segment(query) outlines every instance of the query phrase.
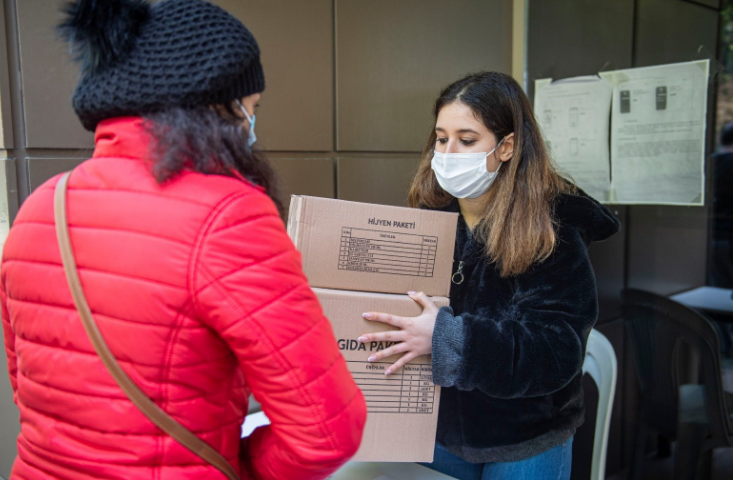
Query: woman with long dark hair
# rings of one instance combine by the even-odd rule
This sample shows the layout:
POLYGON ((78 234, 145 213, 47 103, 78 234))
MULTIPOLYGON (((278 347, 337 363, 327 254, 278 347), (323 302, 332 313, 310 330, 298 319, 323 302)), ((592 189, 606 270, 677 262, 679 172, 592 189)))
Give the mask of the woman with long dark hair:
POLYGON ((72 101, 83 126, 96 133, 94 155, 67 175, 53 178, 33 192, 20 209, 3 251, 0 296, 5 347, 15 400, 21 412, 21 429, 12 479, 54 480, 59 479, 97 480, 130 478, 189 479, 252 478, 256 479, 324 479, 356 452, 366 417, 364 400, 348 371, 329 324, 302 271, 300 257, 284 231, 273 172, 255 143, 255 107, 265 86, 258 45, 246 26, 225 11, 202 0, 165 0, 152 6, 141 0, 79 0, 67 5, 62 30, 84 67, 72 101), (179 427, 150 422, 160 414, 143 413, 103 357, 87 327, 84 313, 64 270, 77 273, 93 319, 122 372, 179 427), (241 441, 241 428, 252 393, 272 422, 241 441), (67 224, 75 267, 70 269, 61 234, 67 224), (178 443, 184 429, 194 440, 178 443), (189 446, 198 438, 208 449, 189 446))
POLYGON ((596 284, 587 249, 590 243, 608 238, 619 230, 619 223, 610 212, 563 177, 554 169, 527 97, 510 76, 489 71, 468 76, 443 89, 434 107, 435 124, 409 195, 410 206, 460 212, 449 306, 439 309, 421 292, 409 294, 425 308, 420 318, 402 318, 375 312, 364 313, 366 318, 395 325, 401 330, 362 336, 363 341, 387 340, 400 342, 370 358, 372 362, 396 354, 403 354, 388 374, 418 355, 432 354, 433 381, 442 387, 435 458, 430 467, 463 480, 548 479, 569 479, 573 434, 583 419, 582 368, 587 337, 598 315, 596 284))

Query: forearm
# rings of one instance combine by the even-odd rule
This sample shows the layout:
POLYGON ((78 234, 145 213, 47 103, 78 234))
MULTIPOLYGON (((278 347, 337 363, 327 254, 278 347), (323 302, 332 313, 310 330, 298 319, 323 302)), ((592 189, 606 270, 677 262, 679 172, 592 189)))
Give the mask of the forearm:
POLYGON ((453 310, 449 307, 444 307, 439 310, 436 321, 432 342, 432 367, 434 384, 444 387, 453 387, 459 381, 465 353, 466 334, 462 318, 453 316, 453 310))
POLYGON ((562 388, 574 377, 582 366, 582 354, 584 341, 560 314, 529 313, 517 319, 505 319, 493 320, 465 313, 459 316, 453 316, 451 310, 443 308, 439 314, 433 341, 433 373, 435 384, 466 390, 480 389, 489 395, 499 398, 511 398, 549 394, 562 388))

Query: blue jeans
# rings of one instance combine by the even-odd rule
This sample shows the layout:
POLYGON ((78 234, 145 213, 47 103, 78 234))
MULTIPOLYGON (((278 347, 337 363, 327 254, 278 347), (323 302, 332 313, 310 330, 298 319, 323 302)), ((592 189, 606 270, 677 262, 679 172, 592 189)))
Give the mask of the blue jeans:
POLYGON ((433 463, 424 465, 429 468, 461 480, 569 480, 571 471, 573 438, 572 437, 565 442, 549 450, 524 460, 512 462, 497 462, 481 464, 470 463, 448 452, 441 446, 436 444, 434 459, 433 463))

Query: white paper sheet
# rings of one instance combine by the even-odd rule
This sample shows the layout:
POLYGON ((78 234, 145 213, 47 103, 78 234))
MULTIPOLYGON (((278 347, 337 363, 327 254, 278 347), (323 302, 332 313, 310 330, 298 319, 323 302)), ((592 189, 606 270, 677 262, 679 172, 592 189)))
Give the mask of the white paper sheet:
MULTIPOLYGON (((2 115, 0 115, 0 148, 4 149, 6 146, 5 131, 2 118, 2 115)), ((2 111, 2 104, 3 100, 1 96, 0 98, 0 111, 2 111)))
POLYGON ((704 158, 709 60, 694 62, 607 72, 599 74, 614 85, 611 130, 611 153, 612 199, 615 203, 636 204, 702 205, 704 200, 704 158))
POLYGON ((535 113, 552 157, 561 172, 569 174, 583 190, 601 202, 609 201, 610 183, 609 136, 610 110, 613 87, 610 81, 594 76, 565 79, 554 82, 550 79, 537 80, 535 84, 535 113))
POLYGON ((13 161, 3 157, 7 157, 4 151, 0 151, 0 157, 2 157, 0 161, 0 253, 1 253, 8 235, 10 227, 10 215, 8 202, 7 179, 6 173, 7 169, 5 162, 13 161))
POLYGON ((258 412, 256 413, 250 414, 245 417, 245 421, 242 426, 241 433, 242 438, 250 436, 256 428, 270 424, 269 418, 262 412, 258 412))

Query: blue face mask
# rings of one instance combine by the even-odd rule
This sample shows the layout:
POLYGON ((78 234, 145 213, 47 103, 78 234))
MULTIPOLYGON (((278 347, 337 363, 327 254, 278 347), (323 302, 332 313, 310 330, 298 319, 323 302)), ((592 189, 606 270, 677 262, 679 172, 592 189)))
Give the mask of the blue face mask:
POLYGON ((251 147, 257 140, 255 132, 255 127, 256 115, 254 115, 251 118, 242 104, 238 99, 237 103, 245 117, 249 123, 249 129, 248 146, 251 147))

